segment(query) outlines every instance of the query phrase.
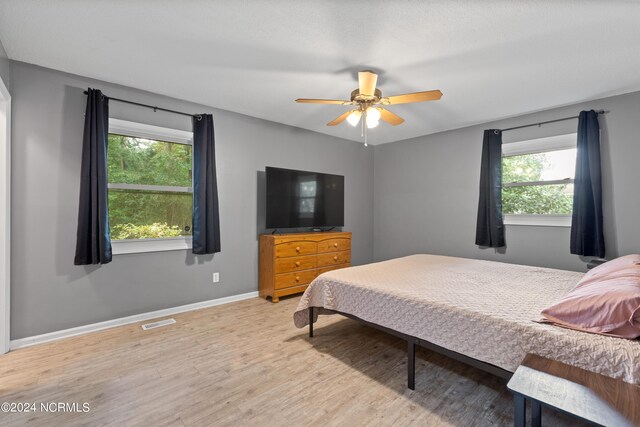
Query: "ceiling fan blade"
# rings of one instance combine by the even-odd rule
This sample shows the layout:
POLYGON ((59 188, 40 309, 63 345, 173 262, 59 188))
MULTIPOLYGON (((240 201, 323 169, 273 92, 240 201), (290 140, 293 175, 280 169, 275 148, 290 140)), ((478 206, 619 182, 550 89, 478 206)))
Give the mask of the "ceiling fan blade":
POLYGON ((382 108, 378 108, 381 114, 381 120, 383 120, 388 123, 394 126, 396 126, 402 124, 405 120, 399 116, 387 110, 382 108))
POLYGON ((384 99, 386 101, 385 104, 392 105, 409 103, 429 101, 435 100, 439 100, 442 96, 442 92, 439 90, 434 90, 430 91, 427 91, 391 96, 384 99))
POLYGON ((337 100, 323 99, 306 99, 300 98, 295 100, 295 102, 302 103, 328 104, 345 105, 349 105, 353 103, 350 101, 337 100))
POLYGON ((339 124, 346 120, 346 119, 353 111, 354 110, 349 110, 332 121, 328 123, 327 122, 327 126, 334 126, 339 124))
POLYGON ((369 71, 362 71, 358 73, 359 87, 359 94, 362 95, 373 96, 375 92, 378 75, 374 73, 369 71))

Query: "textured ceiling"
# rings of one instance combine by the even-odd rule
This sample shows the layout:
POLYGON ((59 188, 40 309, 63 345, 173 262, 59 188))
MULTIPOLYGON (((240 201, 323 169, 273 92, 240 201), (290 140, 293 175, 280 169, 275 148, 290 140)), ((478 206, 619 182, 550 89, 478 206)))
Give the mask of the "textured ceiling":
POLYGON ((360 131, 345 123, 333 128, 324 125, 349 107, 328 105, 302 105, 292 102, 296 97, 347 98, 356 85, 356 71, 369 68, 380 73, 379 86, 385 96, 439 88, 444 94, 442 101, 388 107, 407 121, 396 128, 384 123, 370 132, 370 143, 384 143, 605 96, 640 90, 640 1, 327 1, 281 0, 259 1, 160 1, 0 0, 0 39, 12 59, 129 86, 357 141, 360 131))

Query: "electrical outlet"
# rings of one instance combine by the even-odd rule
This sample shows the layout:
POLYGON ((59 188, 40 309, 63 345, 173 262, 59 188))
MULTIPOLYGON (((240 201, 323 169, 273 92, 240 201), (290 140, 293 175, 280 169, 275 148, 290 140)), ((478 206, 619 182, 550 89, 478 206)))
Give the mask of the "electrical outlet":
POLYGON ((215 272, 214 274, 213 272, 213 283, 218 283, 220 281, 220 277, 219 272, 215 272))

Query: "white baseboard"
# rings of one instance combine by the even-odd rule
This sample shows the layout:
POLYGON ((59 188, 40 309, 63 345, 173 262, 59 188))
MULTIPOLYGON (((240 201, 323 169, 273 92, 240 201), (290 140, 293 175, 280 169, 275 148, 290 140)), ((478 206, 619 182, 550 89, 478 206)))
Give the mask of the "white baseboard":
POLYGON ((258 291, 247 293, 211 300, 164 309, 101 322, 48 333, 40 335, 12 340, 10 342, 10 349, 13 350, 62 339, 116 327, 180 313, 197 310, 243 300, 258 297, 258 291))

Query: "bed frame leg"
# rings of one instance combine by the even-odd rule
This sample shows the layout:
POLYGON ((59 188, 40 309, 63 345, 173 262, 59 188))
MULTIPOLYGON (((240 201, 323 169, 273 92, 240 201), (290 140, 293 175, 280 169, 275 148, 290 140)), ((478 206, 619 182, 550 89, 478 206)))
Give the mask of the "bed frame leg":
POLYGON ((415 391, 415 350, 416 344, 413 340, 408 340, 408 360, 407 364, 408 374, 408 388, 415 391))
POLYGON ((526 427, 526 405, 524 396, 519 395, 514 395, 514 427, 526 427))
POLYGON ((312 338, 313 336, 313 332, 314 312, 314 307, 309 307, 309 337, 312 338))
POLYGON ((531 400, 531 423, 532 427, 541 427, 541 406, 540 402, 535 400, 531 400))

